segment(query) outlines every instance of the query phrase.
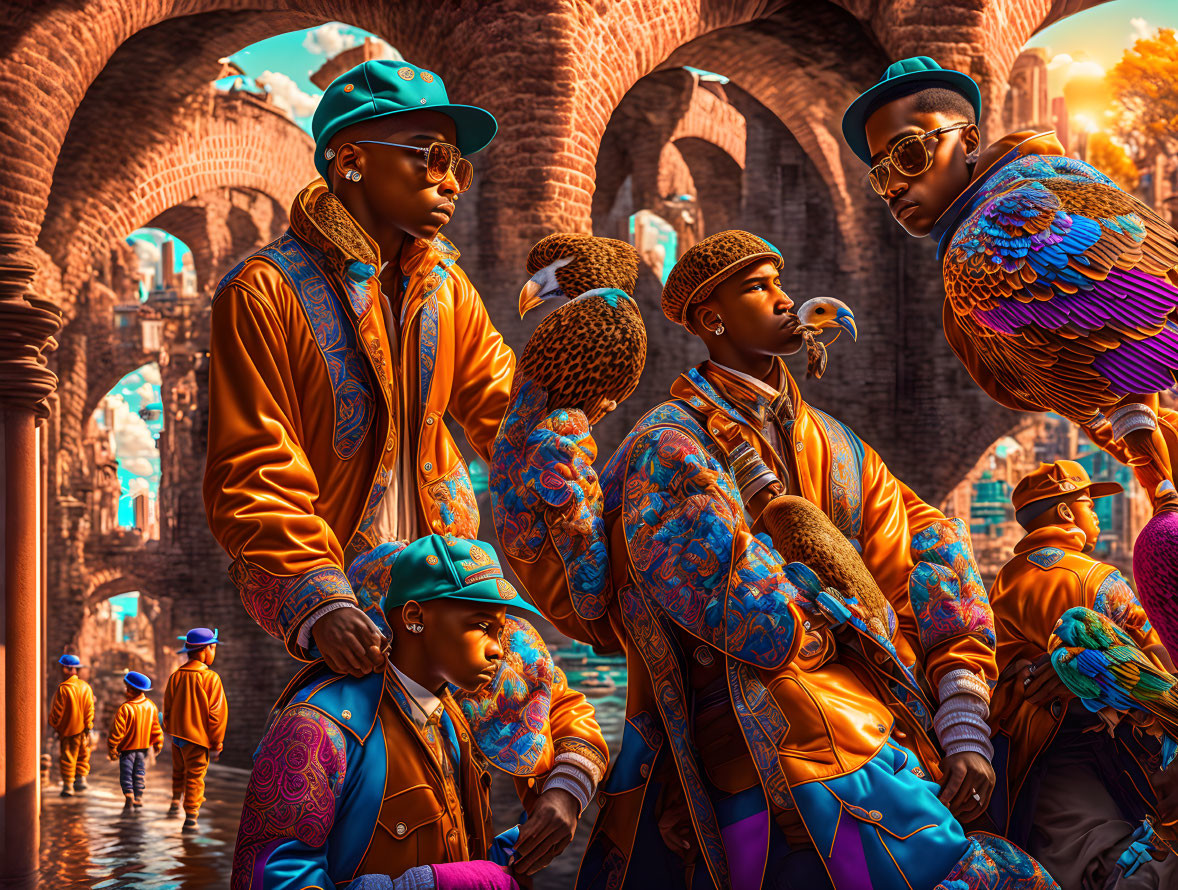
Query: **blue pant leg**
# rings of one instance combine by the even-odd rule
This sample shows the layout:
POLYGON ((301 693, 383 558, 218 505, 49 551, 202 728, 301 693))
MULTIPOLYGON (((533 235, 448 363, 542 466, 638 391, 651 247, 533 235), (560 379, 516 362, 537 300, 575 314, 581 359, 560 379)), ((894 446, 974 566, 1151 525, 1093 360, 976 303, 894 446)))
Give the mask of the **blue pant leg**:
POLYGON ((133 788, 134 752, 128 751, 124 751, 119 753, 120 786, 124 794, 133 794, 133 788))
POLYGON ((141 797, 145 789, 146 751, 141 749, 134 752, 134 758, 132 782, 135 798, 141 797))

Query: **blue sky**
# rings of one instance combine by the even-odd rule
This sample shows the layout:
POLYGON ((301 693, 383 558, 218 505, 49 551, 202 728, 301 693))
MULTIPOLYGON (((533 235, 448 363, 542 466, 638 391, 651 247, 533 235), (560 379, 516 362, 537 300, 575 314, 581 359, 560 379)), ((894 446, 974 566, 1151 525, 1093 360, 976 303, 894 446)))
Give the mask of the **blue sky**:
MULTIPOLYGON (((123 377, 111 390, 115 413, 116 453, 121 491, 118 514, 118 524, 123 527, 132 527, 134 518, 132 499, 139 490, 147 491, 158 498, 160 471, 159 454, 155 442, 162 429, 162 418, 157 412, 146 419, 138 414, 142 409, 160 405, 160 378, 158 366, 152 362, 123 377)), ((102 410, 95 412, 95 423, 103 428, 102 410)))

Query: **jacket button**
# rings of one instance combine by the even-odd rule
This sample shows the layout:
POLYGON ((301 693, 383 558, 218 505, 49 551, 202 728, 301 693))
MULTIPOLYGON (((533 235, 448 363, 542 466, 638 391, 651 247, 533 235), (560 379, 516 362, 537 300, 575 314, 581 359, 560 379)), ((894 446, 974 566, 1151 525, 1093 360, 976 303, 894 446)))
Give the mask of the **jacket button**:
POLYGON ((424 471, 428 473, 432 471, 433 467, 432 463, 426 462, 423 467, 424 471))
POLYGON ((342 719, 346 720, 350 720, 352 716, 351 711, 346 709, 341 712, 342 719))
POLYGON ((868 813, 869 818, 873 821, 877 822, 882 820, 882 813, 877 810, 873 810, 868 813))
POLYGON ((882 724, 878 724, 880 725, 877 725, 877 730, 882 733, 885 733, 887 730, 886 726, 882 724))
POLYGON ((447 833, 447 838, 451 843, 456 842, 458 835, 456 829, 450 829, 447 833))
POLYGON ((429 426, 433 425, 434 421, 433 415, 426 416, 425 423, 428 427, 429 426))
POLYGON ((804 442, 798 441, 795 446, 797 452, 801 452, 804 448, 804 442))
POLYGON ((398 837, 403 837, 406 833, 407 829, 406 825, 402 822, 399 822, 395 825, 394 832, 398 837))

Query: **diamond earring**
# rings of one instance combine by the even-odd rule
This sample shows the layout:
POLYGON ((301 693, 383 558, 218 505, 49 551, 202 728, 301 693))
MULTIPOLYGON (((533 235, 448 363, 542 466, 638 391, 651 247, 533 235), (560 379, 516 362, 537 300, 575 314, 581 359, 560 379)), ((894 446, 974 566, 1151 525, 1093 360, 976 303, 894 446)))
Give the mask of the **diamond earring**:
POLYGON ((721 321, 717 328, 715 329, 714 334, 718 336, 723 334, 725 331, 725 327, 721 319, 721 321))
POLYGON ((332 148, 328 148, 324 153, 325 159, 330 160, 334 158, 337 152, 332 148))
POLYGON ((362 174, 357 170, 350 170, 345 174, 346 178, 354 182, 358 182, 362 179, 362 174))
POLYGON ((407 624, 406 629, 410 632, 416 634, 423 632, 424 626, 420 624, 407 624))

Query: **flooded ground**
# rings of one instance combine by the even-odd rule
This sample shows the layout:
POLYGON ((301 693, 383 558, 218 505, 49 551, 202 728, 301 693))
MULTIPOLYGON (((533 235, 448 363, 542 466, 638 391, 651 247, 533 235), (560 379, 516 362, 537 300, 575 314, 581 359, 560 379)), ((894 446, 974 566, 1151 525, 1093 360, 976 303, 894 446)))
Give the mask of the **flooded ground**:
MULTIPOLYGON (((89 791, 78 797, 60 798, 55 764, 52 773, 54 782, 43 789, 41 863, 38 887, 44 890, 63 888, 159 888, 163 890, 198 890, 228 887, 237 828, 248 776, 247 772, 213 764, 209 771, 206 802, 201 812, 201 829, 195 834, 181 833, 182 817, 166 818, 170 797, 170 761, 166 752, 158 762, 149 766, 144 808, 124 813, 122 793, 118 785, 117 764, 101 758, 96 750, 89 791)), ((625 671, 615 665, 581 665, 564 664, 571 685, 585 689, 595 705, 612 753, 616 752, 624 721, 625 671)), ((573 843, 534 883, 535 890, 566 890, 573 887, 577 870, 597 809, 593 804, 583 818, 573 843)), ((516 823, 521 808, 511 781, 497 780, 492 790, 496 826, 502 829, 516 823)))

